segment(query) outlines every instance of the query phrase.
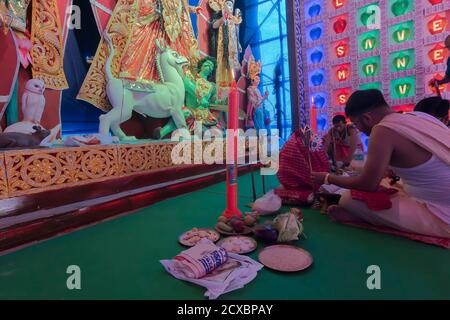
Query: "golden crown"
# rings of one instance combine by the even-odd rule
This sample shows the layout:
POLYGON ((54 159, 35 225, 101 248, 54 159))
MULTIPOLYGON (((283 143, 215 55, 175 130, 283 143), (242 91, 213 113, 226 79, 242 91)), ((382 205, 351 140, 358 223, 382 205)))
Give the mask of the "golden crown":
POLYGON ((253 81, 257 77, 258 77, 261 71, 261 63, 259 60, 257 63, 252 55, 249 59, 248 66, 248 75, 249 79, 253 81))

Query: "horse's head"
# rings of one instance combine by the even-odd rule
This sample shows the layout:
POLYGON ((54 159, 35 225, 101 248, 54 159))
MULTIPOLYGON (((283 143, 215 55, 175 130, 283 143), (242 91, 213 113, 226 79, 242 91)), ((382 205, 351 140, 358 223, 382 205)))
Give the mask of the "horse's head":
POLYGON ((181 74, 182 74, 182 67, 187 64, 189 63, 189 62, 186 57, 184 57, 161 41, 157 40, 156 39, 156 44, 158 52, 160 56, 160 61, 162 65, 164 62, 173 67, 181 74))

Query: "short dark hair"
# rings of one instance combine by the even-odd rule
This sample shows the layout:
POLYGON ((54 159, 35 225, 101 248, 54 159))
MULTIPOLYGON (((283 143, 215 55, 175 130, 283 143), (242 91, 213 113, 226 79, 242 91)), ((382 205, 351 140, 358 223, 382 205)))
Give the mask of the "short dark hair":
POLYGON ((335 125, 341 122, 346 123, 346 118, 341 114, 334 116, 332 120, 332 123, 335 125))
POLYGON ((442 118, 448 116, 449 109, 450 105, 450 102, 439 97, 430 97, 422 100, 415 106, 414 111, 418 111, 426 113, 431 115, 437 118, 442 118))
POLYGON ((347 117, 354 116, 358 116, 364 113, 371 111, 375 109, 385 107, 389 107, 381 91, 374 89, 369 89, 367 90, 360 90, 356 91, 351 95, 346 104, 345 111, 347 117))

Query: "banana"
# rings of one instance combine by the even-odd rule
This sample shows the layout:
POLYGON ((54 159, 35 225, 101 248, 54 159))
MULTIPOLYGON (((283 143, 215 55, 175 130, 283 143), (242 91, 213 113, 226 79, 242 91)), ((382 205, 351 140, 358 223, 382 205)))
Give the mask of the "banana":
POLYGON ((223 222, 220 222, 216 224, 216 227, 221 230, 227 232, 232 232, 235 230, 232 227, 227 224, 223 222))

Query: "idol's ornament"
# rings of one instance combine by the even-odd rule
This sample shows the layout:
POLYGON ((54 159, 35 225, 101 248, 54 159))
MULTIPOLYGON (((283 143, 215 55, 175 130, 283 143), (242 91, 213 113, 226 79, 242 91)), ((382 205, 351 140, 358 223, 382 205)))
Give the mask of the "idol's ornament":
POLYGON ((233 80, 233 75, 240 74, 241 65, 239 61, 239 54, 243 52, 239 39, 239 28, 242 21, 241 13, 239 9, 234 9, 235 0, 209 0, 208 5, 213 11, 213 18, 211 22, 211 55, 217 58, 216 82, 219 87, 229 88, 230 84, 233 80))
POLYGON ((0 2, 0 27, 2 29, 5 36, 9 33, 9 29, 13 32, 18 51, 18 57, 24 69, 26 69, 31 62, 31 57, 30 53, 32 46, 30 39, 30 35, 27 29, 26 20, 27 10, 31 1, 31 0, 18 0, 12 1, 0 2))
POLYGON ((5 1, 0 1, 0 26, 2 26, 4 34, 8 33, 9 29, 10 28, 14 30, 22 32, 26 32, 26 24, 27 10, 31 0, 9 0, 5 1))

